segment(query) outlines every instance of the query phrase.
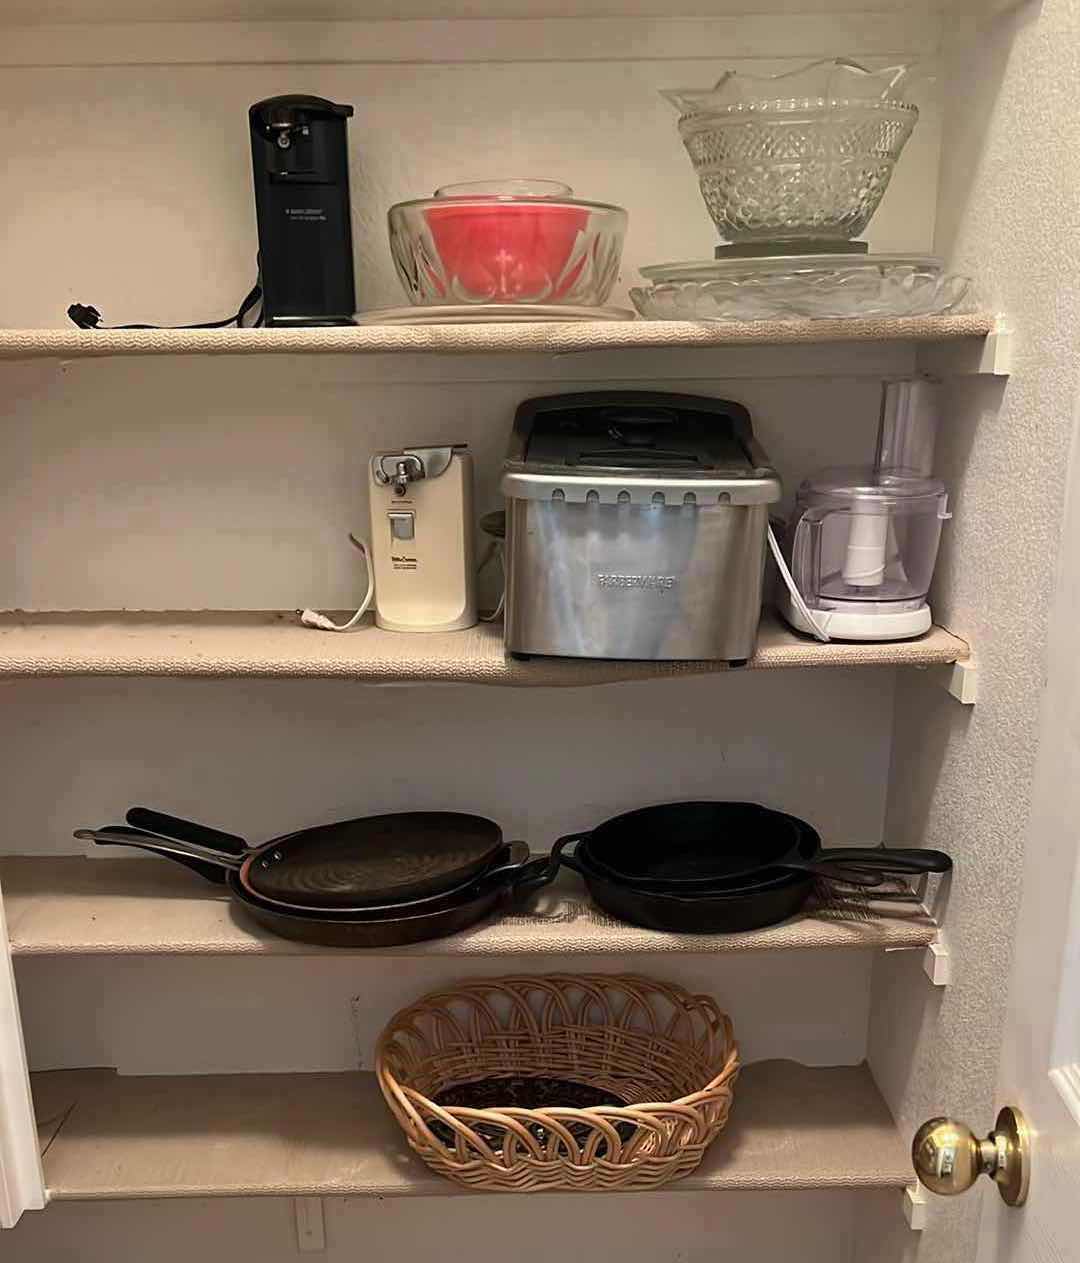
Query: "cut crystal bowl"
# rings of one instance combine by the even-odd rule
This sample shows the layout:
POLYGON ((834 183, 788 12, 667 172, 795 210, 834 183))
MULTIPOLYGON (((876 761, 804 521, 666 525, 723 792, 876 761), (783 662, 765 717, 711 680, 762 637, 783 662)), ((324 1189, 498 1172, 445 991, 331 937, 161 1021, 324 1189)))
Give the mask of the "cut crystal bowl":
POLYGON ((816 62, 779 76, 757 77, 728 71, 711 90, 677 89, 661 93, 680 111, 679 130, 698 177, 706 207, 723 238, 733 243, 815 240, 821 242, 849 240, 862 232, 878 207, 899 156, 918 118, 917 107, 902 100, 902 83, 911 67, 898 65, 878 72, 842 59, 816 62))

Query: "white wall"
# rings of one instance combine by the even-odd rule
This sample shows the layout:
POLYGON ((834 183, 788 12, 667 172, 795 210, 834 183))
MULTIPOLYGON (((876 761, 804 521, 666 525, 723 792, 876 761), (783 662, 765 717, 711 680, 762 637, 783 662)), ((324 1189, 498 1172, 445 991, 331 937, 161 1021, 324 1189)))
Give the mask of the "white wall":
POLYGON ((694 380, 709 369, 709 358, 659 354, 656 376, 644 378, 642 356, 592 357, 583 373, 571 361, 563 378, 559 366, 538 358, 513 370, 534 376, 506 382, 506 367, 490 361, 449 366, 419 383, 397 364, 392 382, 371 382, 372 366, 342 357, 167 358, 0 365, 6 399, 0 403, 0 533, 19 544, 0 555, 0 607, 39 609, 345 607, 363 594, 362 568, 346 537, 349 530, 368 535, 367 463, 373 450, 403 443, 468 442, 476 457, 478 510, 500 507, 499 470, 517 403, 532 395, 608 386, 686 390, 736 399, 750 407, 759 436, 784 479, 789 501, 800 478, 815 466, 872 457, 880 387, 876 377, 838 377, 842 373, 872 373, 905 364, 904 353, 853 356, 815 349, 793 357, 794 378, 738 381, 694 380))
POLYGON ((838 1259, 837 1244, 849 1234, 853 1203, 862 1193, 715 1194, 663 1192, 654 1194, 396 1199, 326 1199, 326 1253, 297 1255, 292 1201, 281 1199, 237 1199, 119 1203, 60 1203, 39 1214, 25 1216, 14 1232, 0 1236, 0 1259, 7 1263, 147 1263, 190 1263, 194 1257, 205 1263, 301 1263, 353 1263, 357 1260, 411 1263, 462 1255, 514 1258, 522 1263, 548 1263, 556 1254, 620 1263, 748 1263, 748 1242, 753 1242, 753 1263, 767 1263, 797 1257, 808 1263, 838 1259))
MULTIPOLYGON (((876 841, 881 833, 893 688, 890 672, 836 671, 721 676, 567 691, 455 687, 372 688, 329 682, 25 681, 0 686, 4 719, 20 736, 7 753, 5 851, 41 853, 78 852, 71 829, 121 819, 127 806, 140 801, 216 824, 258 841, 306 824, 396 809, 442 807, 486 814, 542 852, 559 836, 647 802, 700 797, 756 799, 802 815, 832 841, 876 841), (819 740, 825 713, 834 727, 832 740, 819 740)), ((116 1065, 130 1073, 349 1068, 393 1010, 449 977, 493 971, 493 963, 348 957, 242 960, 23 960, 17 972, 31 1061, 36 1068, 90 1064, 116 1065), (351 998, 367 997, 361 1029, 353 1030, 351 998)), ((862 953, 785 953, 763 959, 653 958, 633 965, 712 990, 732 1012, 748 1059, 785 1055, 820 1064, 860 1061, 864 1056, 870 958, 862 953)), ((626 960, 576 961, 561 967, 619 969, 626 960)), ((561 962, 545 958, 513 968, 559 968, 561 962)))
MULTIPOLYGON (((749 69, 780 69, 808 56, 834 54, 887 58, 935 51, 940 19, 920 12, 800 17, 741 17, 689 23, 539 23, 523 32, 516 22, 473 25, 347 24, 322 37, 308 25, 256 28, 183 26, 154 44, 153 27, 133 28, 145 62, 181 55, 185 65, 101 65, 126 57, 124 32, 40 35, 25 48, 16 33, 6 38, 14 64, 0 76, 0 111, 8 185, 0 210, 0 326, 62 326, 70 301, 93 302, 114 322, 186 323, 230 314, 253 282, 256 249, 246 109, 253 101, 282 92, 305 91, 356 105, 350 128, 351 178, 358 303, 366 309, 406 302, 390 261, 384 217, 393 202, 430 195, 440 184, 519 173, 563 179, 583 197, 614 202, 631 211, 622 278, 613 299, 622 302, 642 263, 709 256, 717 240, 676 129, 676 114, 656 93, 662 87, 708 84, 730 63, 749 69)), ((875 249, 926 250, 932 238, 940 121, 931 86, 918 94, 925 109, 869 235, 875 249)))

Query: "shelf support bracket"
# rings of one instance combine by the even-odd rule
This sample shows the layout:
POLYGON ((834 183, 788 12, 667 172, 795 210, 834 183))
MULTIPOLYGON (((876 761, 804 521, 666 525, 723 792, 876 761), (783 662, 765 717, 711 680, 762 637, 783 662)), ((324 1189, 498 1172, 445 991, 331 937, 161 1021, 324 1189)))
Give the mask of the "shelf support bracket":
POLYGON ((963 705, 974 705, 977 699, 978 672, 974 659, 968 658, 956 662, 929 668, 932 678, 954 698, 963 705))
POLYGON ((927 1225, 928 1211, 928 1200, 922 1186, 917 1183, 905 1187, 903 1194, 903 1213, 910 1230, 918 1232, 923 1231, 927 1225))
POLYGON ((950 985, 952 978, 952 964, 950 950, 939 934, 938 939, 926 947, 923 958, 923 970, 930 981, 934 986, 943 987, 950 985))
POLYGON ((323 1203, 320 1197, 299 1197, 294 1199, 294 1209, 297 1245, 298 1252, 305 1253, 325 1252, 326 1247, 323 1203))
POLYGON ((917 362, 920 371, 932 377, 944 379, 953 377, 981 375, 1002 378, 1008 377, 1012 371, 1013 348, 1013 332, 999 315, 992 331, 981 339, 971 338, 951 340, 920 346, 917 352, 917 362))

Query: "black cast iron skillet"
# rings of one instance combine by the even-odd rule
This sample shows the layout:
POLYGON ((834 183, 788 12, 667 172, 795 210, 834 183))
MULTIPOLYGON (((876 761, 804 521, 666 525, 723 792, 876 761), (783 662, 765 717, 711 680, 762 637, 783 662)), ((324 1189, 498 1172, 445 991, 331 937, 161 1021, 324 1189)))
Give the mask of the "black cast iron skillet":
POLYGON ((227 884, 229 876, 236 875, 239 887, 261 903, 278 911, 297 914, 315 913, 319 915, 336 914, 365 917, 398 911, 403 907, 419 910, 465 893, 481 878, 492 878, 517 868, 528 855, 528 847, 523 843, 504 844, 490 866, 480 875, 441 892, 418 899, 374 904, 366 902, 351 906, 314 907, 254 894, 244 883, 240 858, 229 856, 210 857, 213 849, 124 826, 115 825, 100 829, 80 829, 74 832, 76 837, 103 845, 125 846, 159 855, 190 867, 212 882, 227 884))
POLYGON ((545 855, 528 860, 528 849, 525 843, 511 843, 509 849, 521 860, 515 868, 501 869, 497 875, 480 877, 464 891, 431 903, 399 905, 396 910, 366 917, 335 912, 313 912, 302 914, 284 912, 249 894, 240 884, 236 873, 227 874, 227 886, 244 913, 277 936, 310 944, 342 948, 375 948, 399 946, 444 937, 464 930, 500 912, 552 880, 556 868, 545 855))
MULTIPOLYGON (((455 934, 481 921, 551 881, 558 869, 547 856, 530 858, 526 843, 514 842, 505 847, 505 861, 462 888, 440 896, 362 909, 311 909, 299 912, 286 910, 248 891, 237 870, 210 866, 208 879, 220 884, 222 880, 241 912, 280 937, 315 945, 345 948, 373 948, 399 946, 455 934)), ((186 863, 185 857, 167 848, 180 844, 167 840, 157 847, 145 836, 137 843, 121 836, 93 838, 101 844, 134 845, 186 863)), ((77 836, 109 833, 104 831, 79 830, 77 836)))
POLYGON ((565 838, 556 843, 553 855, 559 862, 582 875, 594 904, 621 921, 666 933, 711 935, 754 930, 786 920, 800 912, 815 885, 813 877, 788 874, 759 886, 687 897, 640 890, 604 877, 591 868, 582 853, 573 854, 566 850, 576 839, 565 838))
MULTIPOLYGON (((812 876, 778 870, 763 872, 757 880, 740 879, 713 889, 697 888, 693 894, 678 895, 642 889, 611 878, 595 869, 590 862, 588 850, 576 836, 559 839, 553 850, 553 859, 583 877, 593 901, 602 909, 622 921, 663 932, 686 934, 718 934, 750 931, 780 923, 801 911, 813 891, 815 880, 812 876), (577 842, 576 852, 568 851, 577 842)), ((797 825, 800 835, 797 853, 808 860, 821 852, 820 837, 810 825, 793 817, 784 817, 797 825)))
MULTIPOLYGON (((250 895, 292 908, 323 909, 384 904, 435 896, 463 886, 490 868, 504 845, 502 832, 494 822, 477 816, 450 812, 410 812, 360 818, 301 830, 252 848, 241 838, 199 824, 142 807, 129 809, 126 818, 129 827, 151 836, 155 849, 170 838, 180 844, 171 855, 210 878, 206 865, 238 871, 240 883, 250 895)), ((126 844, 139 845, 133 836, 126 844)))
POLYGON ((807 848, 807 823, 752 802, 684 802, 653 806, 616 816, 586 834, 575 835, 580 844, 576 853, 596 875, 644 891, 683 896, 756 884, 763 878, 794 870, 862 886, 879 885, 884 875, 938 873, 950 871, 952 864, 946 853, 928 849, 872 848, 821 848, 819 839, 814 849, 807 848))

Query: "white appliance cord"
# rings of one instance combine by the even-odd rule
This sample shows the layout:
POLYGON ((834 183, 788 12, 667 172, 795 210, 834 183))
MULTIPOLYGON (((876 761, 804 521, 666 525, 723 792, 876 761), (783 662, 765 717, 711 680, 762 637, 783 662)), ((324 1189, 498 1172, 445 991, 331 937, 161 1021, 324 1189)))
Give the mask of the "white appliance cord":
MULTIPOLYGON (((301 623, 305 626, 325 631, 342 632, 353 631, 359 626, 372 603, 374 595, 374 575, 368 546, 350 532, 349 540, 363 555, 367 579, 367 589, 361 605, 348 621, 339 625, 325 615, 309 608, 298 612, 301 623)), ((496 556, 502 563, 502 547, 500 541, 493 541, 490 548, 478 567, 478 573, 496 556)), ((480 621, 485 622, 497 621, 505 609, 505 583, 497 605, 491 614, 482 617, 480 621)))
POLYGON ((363 555, 367 579, 366 593, 360 606, 350 619, 339 625, 325 615, 310 609, 299 611, 301 623, 306 626, 326 631, 345 632, 354 630, 358 627, 371 605, 374 595, 374 575, 368 546, 350 532, 349 540, 363 555))
POLYGON ((812 629, 816 639, 827 644, 831 639, 806 604, 787 565, 771 525, 767 527, 769 546, 774 560, 796 607, 812 629))
POLYGON ((491 614, 480 616, 480 622, 493 622, 498 620, 504 612, 506 594, 505 575, 505 567, 503 559, 503 542, 499 539, 492 539, 477 569, 477 575, 481 573, 491 561, 497 559, 504 574, 504 582, 497 605, 491 614))

